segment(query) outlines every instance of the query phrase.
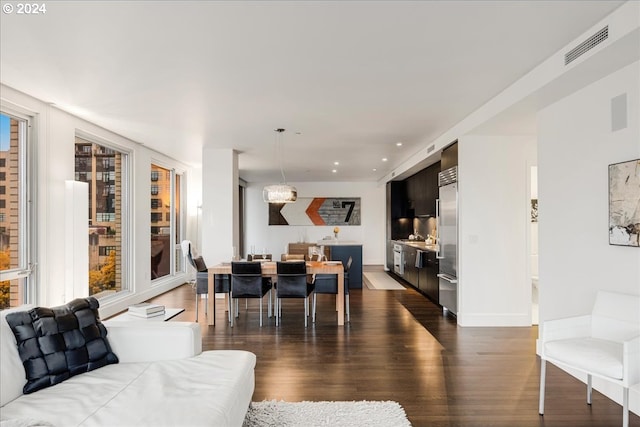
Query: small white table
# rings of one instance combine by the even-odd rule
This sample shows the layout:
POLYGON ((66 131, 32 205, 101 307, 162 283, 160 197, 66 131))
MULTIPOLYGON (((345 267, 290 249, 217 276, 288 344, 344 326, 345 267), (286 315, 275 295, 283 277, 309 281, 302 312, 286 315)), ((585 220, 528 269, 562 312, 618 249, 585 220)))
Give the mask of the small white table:
POLYGON ((126 312, 105 320, 109 322, 114 321, 167 321, 181 313, 186 310, 183 308, 165 308, 164 316, 161 315, 157 316, 148 317, 148 318, 131 315, 126 312))

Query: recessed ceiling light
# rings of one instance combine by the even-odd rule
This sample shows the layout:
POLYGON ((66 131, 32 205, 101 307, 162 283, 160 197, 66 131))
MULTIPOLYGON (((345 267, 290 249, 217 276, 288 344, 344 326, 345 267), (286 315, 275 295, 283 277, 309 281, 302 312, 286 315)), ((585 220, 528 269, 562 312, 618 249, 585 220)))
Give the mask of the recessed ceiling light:
POLYGON ((334 169, 333 168, 332 173, 337 173, 337 171, 338 170, 334 169))
POLYGON ((338 166, 336 165, 339 165, 339 163, 340 162, 336 161, 335 160, 334 165, 338 166))
POLYGON ((371 169, 375 172, 378 170, 375 168, 371 169))
POLYGON ((397 146, 399 147, 403 145, 403 143, 401 142, 397 142, 396 145, 397 146))
POLYGON ((383 163, 384 162, 388 161, 388 159, 386 158, 382 158, 383 163))

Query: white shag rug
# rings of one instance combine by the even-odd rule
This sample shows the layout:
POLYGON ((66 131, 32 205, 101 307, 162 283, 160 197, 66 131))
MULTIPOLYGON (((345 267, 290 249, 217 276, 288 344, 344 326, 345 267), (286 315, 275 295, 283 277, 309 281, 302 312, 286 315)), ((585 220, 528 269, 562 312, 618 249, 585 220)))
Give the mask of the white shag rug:
POLYGON ((385 272, 365 272, 363 274, 365 279, 365 283, 369 289, 380 290, 403 290, 407 289, 391 277, 385 272))
POLYGON ((314 427, 318 426, 343 427, 411 427, 403 408, 397 402, 389 401, 356 401, 350 402, 346 401, 334 402, 327 401, 313 402, 306 401, 300 402, 273 401, 252 402, 242 427, 314 427))

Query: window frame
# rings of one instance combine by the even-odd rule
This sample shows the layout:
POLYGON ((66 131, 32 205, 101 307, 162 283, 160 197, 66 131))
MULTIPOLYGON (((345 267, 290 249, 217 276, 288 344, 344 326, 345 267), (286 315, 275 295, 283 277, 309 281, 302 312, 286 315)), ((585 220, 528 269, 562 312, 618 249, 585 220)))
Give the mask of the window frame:
MULTIPOLYGON (((75 129, 74 146, 78 138, 90 143, 99 145, 104 148, 119 152, 122 158, 121 161, 121 201, 120 205, 121 229, 121 286, 120 290, 112 294, 102 295, 98 299, 105 304, 111 301, 116 300, 125 295, 135 292, 132 269, 134 252, 130 249, 133 241, 133 217, 134 213, 132 207, 133 163, 134 151, 103 137, 79 129, 75 129)), ((91 202, 88 207, 91 209, 91 202)))
POLYGON ((19 233, 20 241, 18 253, 19 267, 0 272, 0 280, 23 280, 21 304, 36 303, 40 292, 37 271, 37 223, 36 212, 37 188, 36 183, 38 178, 37 169, 37 151, 35 147, 37 139, 37 118, 36 114, 3 102, 0 106, 0 113, 19 122, 20 149, 18 163, 18 186, 20 210, 19 215, 19 233))
MULTIPOLYGON (((185 193, 185 187, 186 183, 185 178, 186 173, 183 169, 164 161, 152 157, 149 164, 150 176, 150 188, 156 185, 160 177, 154 178, 152 167, 156 166, 170 172, 170 181, 171 207, 170 211, 171 217, 170 224, 170 246, 172 249, 171 254, 169 274, 151 279, 152 286, 164 283, 165 280, 170 280, 186 271, 184 263, 181 258, 178 259, 177 253, 181 253, 181 240, 184 238, 186 230, 185 193), (175 209, 177 202, 180 208, 179 214, 179 218, 176 218, 175 209), (176 183, 179 175, 179 201, 176 196, 177 187, 176 183)), ((152 212, 149 213, 149 229, 154 226, 151 217, 152 212)), ((157 198, 159 191, 155 194, 150 191, 150 200, 157 198)), ((151 212, 151 201, 148 205, 151 212)))

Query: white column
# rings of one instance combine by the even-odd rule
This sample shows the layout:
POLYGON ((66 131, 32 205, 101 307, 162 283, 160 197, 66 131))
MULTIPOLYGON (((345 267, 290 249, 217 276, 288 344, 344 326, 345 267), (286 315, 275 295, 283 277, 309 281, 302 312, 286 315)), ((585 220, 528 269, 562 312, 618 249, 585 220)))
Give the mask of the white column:
POLYGON ((231 149, 212 149, 204 148, 203 153, 202 166, 202 223, 200 241, 202 247, 199 249, 207 265, 214 265, 221 262, 231 260, 232 248, 239 246, 239 226, 238 155, 236 151, 231 149))

